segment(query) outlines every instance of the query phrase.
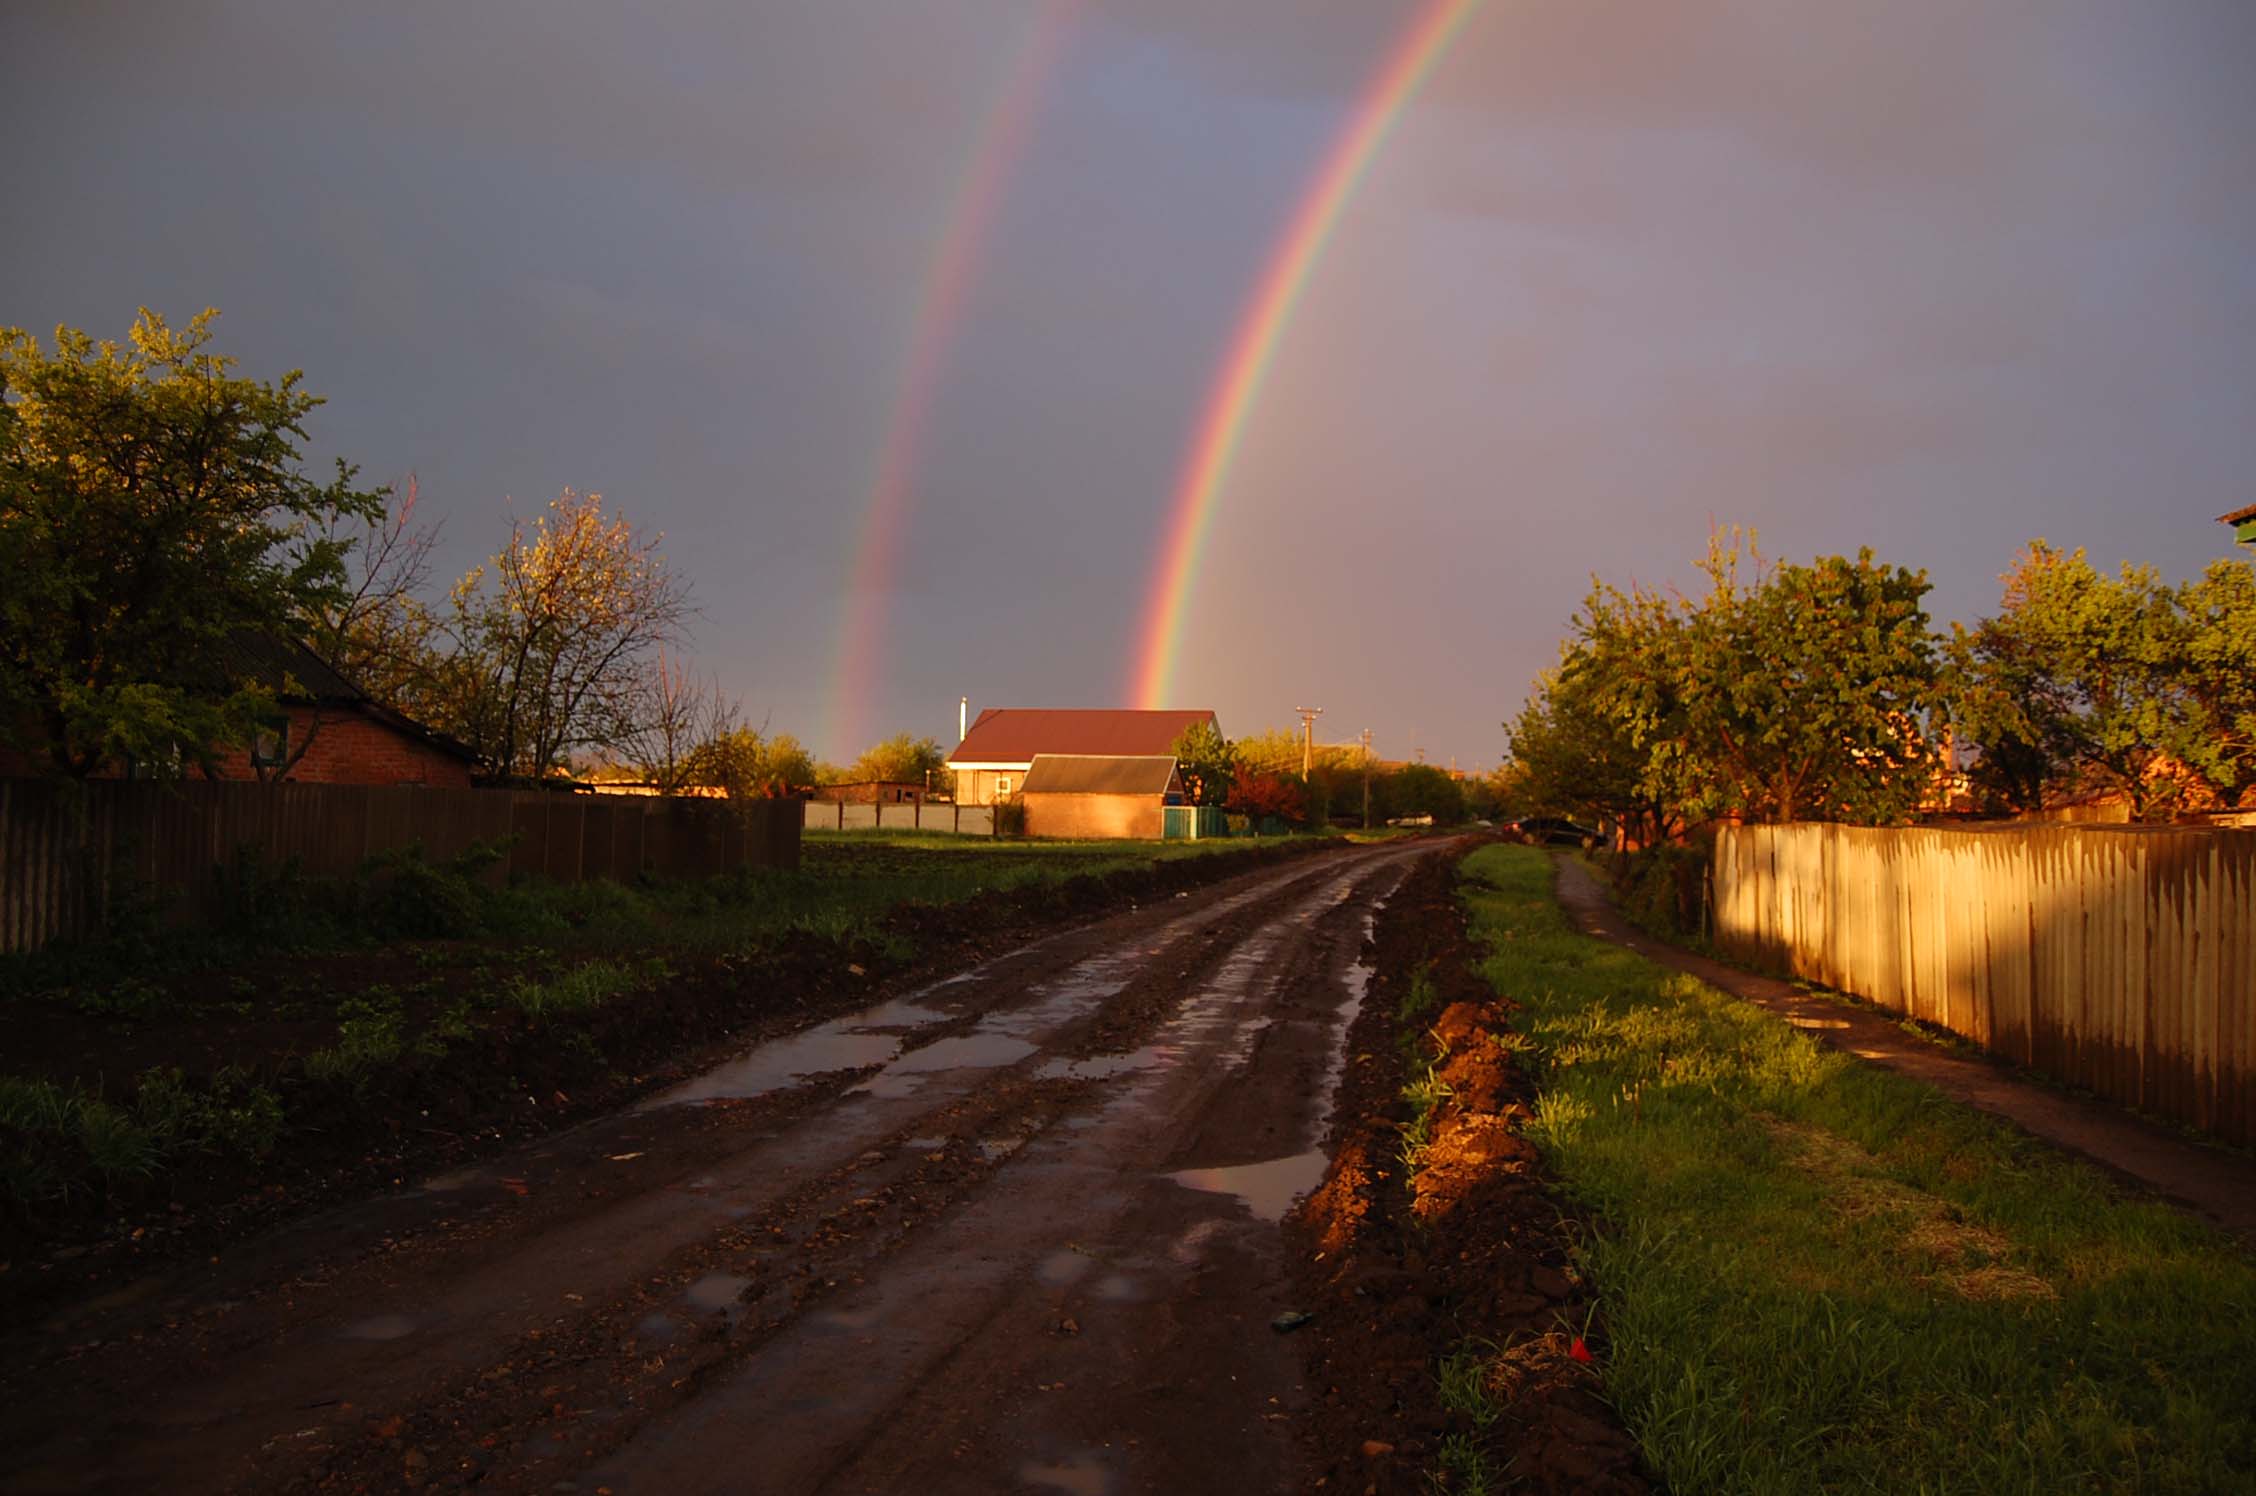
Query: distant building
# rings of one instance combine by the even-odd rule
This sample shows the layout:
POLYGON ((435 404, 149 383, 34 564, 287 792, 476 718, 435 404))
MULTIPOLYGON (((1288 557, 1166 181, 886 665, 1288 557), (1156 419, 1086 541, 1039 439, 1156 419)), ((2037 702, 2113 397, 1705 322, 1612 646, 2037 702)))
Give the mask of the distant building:
POLYGON ((2235 527, 2235 539, 2240 545, 2256 547, 2256 505, 2251 505, 2219 517, 2219 522, 2235 527))
POLYGON ((1037 754, 1015 796, 1025 806, 1027 835, 1038 837, 1158 840, 1165 834, 1166 806, 1181 803, 1183 790, 1172 753, 1146 756, 1044 754, 1037 754))
POLYGON ((920 782, 906 781, 866 780, 817 785, 807 792, 807 798, 823 803, 868 804, 919 804, 928 798, 926 787, 920 782))
POLYGON ((1164 757, 1173 765, 1175 741, 1189 728, 1199 724, 1218 725, 1212 710, 1042 709, 988 709, 981 712, 947 762, 959 805, 982 805, 1010 799, 1025 788, 1027 775, 1038 755, 1118 759, 1164 757))

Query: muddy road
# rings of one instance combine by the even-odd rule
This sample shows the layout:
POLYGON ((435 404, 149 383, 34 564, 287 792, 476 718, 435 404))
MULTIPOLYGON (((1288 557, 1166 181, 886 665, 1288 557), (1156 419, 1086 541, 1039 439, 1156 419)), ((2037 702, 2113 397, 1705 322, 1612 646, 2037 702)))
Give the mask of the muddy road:
POLYGON ((1266 1492, 1302 1488, 1293 1417, 1306 1403, 1297 1340, 1269 1327, 1294 1302, 1277 1219, 1323 1173, 1322 1138, 1375 909, 1434 844, 1352 849, 1246 875, 1068 931, 755 1050, 617 1115, 66 1310, 3 1348, 0 1486, 27 1491, 508 1489, 632 1492, 1266 1492))

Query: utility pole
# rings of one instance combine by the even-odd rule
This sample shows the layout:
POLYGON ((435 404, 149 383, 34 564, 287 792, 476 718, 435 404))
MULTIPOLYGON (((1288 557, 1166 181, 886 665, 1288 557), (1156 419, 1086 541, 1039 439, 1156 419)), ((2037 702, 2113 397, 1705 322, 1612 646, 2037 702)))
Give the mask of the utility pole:
POLYGON ((1371 753, 1372 731, 1366 727, 1360 735, 1362 748, 1361 758, 1363 799, 1362 824, 1364 830, 1370 830, 1370 819, 1371 753))
POLYGON ((1302 717, 1304 728, 1303 781, 1307 780, 1312 771, 1313 761, 1313 726, 1315 717, 1322 713, 1323 708, 1297 707, 1293 710, 1302 717))

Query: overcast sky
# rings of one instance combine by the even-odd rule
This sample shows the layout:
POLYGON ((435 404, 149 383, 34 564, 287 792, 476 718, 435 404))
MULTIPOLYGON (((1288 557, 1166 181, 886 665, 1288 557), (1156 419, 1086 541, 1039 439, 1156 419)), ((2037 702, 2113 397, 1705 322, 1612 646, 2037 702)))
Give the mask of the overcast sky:
MULTIPOLYGON (((1992 609, 1997 575, 2032 535, 2185 576, 2232 548, 2213 516, 2256 499, 2256 14, 2244 0, 1660 4, 1488 2, 1388 140, 1313 275, 1222 501, 1192 620, 1180 705, 1215 707, 1234 736, 1326 706, 1320 735, 1484 766, 1592 574, 1686 586, 1711 521, 1756 524, 1768 552, 1797 560, 1863 545, 1932 574, 1938 620, 1992 609)), ((460 0, 362 5, 12 2, 0 10, 0 121, 7 144, 0 324, 122 334, 140 303, 177 318, 219 306, 219 346, 265 377, 299 366, 324 396, 315 443, 383 479, 415 472, 456 573, 564 485, 593 490, 665 536, 702 602, 697 658, 775 729, 822 737, 854 546, 928 271, 983 121, 1038 10, 1031 0, 716 0, 710 4, 460 0)), ((1073 9, 937 381, 871 727, 954 737, 955 705, 1120 705, 1169 498, 1217 361, 1282 225, 1413 5, 1403 0, 1091 0, 1073 9)))

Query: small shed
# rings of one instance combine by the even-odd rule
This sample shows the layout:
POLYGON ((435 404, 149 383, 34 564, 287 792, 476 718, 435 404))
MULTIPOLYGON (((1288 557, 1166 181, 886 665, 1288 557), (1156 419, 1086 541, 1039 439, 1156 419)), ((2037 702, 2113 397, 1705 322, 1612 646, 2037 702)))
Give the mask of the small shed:
POLYGON ((1166 806, 1181 801, 1181 785, 1173 755, 1043 755, 1034 756, 1019 794, 1025 809, 1027 835, 1044 837, 1110 839, 1162 839, 1166 806))

